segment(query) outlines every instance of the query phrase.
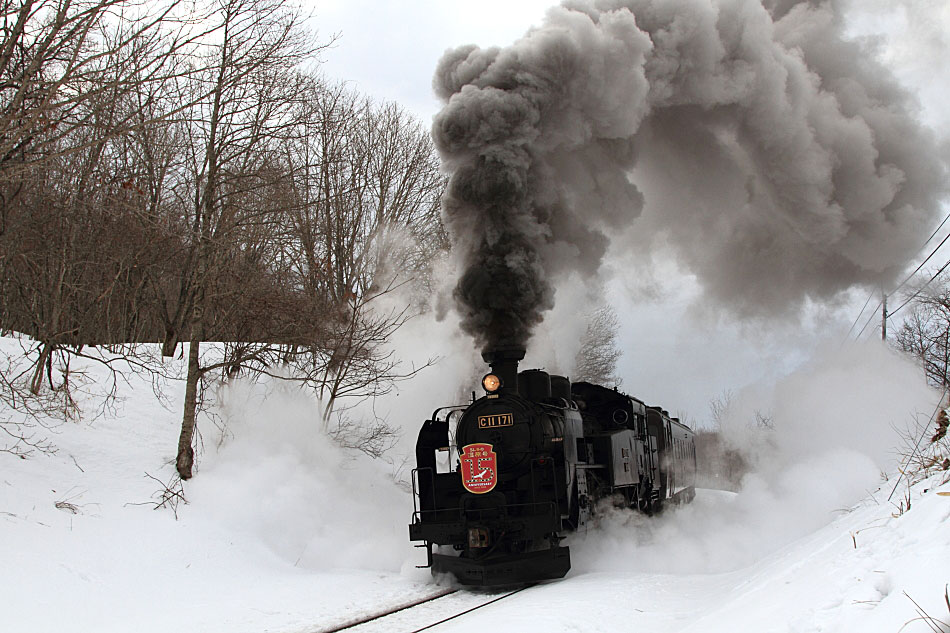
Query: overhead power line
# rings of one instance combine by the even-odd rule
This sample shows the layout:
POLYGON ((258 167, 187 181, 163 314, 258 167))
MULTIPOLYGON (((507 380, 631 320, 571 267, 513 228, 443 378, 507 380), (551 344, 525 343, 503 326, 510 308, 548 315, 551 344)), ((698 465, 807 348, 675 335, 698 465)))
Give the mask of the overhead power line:
POLYGON ((874 290, 869 295, 867 300, 859 313, 852 324, 848 332, 845 337, 845 341, 849 338, 854 329, 874 295, 874 290))
MULTIPOLYGON (((911 279, 920 271, 923 267, 950 238, 950 233, 948 233, 926 258, 922 261, 920 265, 901 282, 890 294, 894 295, 911 279)), ((925 243, 922 248, 926 247, 926 246, 946 223, 950 218, 950 214, 948 214, 943 221, 932 234, 925 243)))
MULTIPOLYGON (((892 296, 908 283, 934 256, 950 238, 949 232, 923 261, 890 292, 892 296)), ((886 314, 884 319, 888 319, 899 311, 917 296, 946 268, 950 261, 947 262, 927 283, 896 309, 886 314)), ((855 319, 845 338, 847 341, 873 297, 875 291, 872 291, 867 300, 855 319)), ((950 220, 950 212, 922 245, 921 250, 925 248, 950 220)), ((884 304, 884 297, 872 311, 868 320, 856 336, 857 341, 870 324, 877 312, 884 304)))
POLYGON ((914 293, 897 308, 889 313, 888 312, 887 318, 889 318, 898 312, 918 296, 950 265, 950 259, 923 285, 923 286, 914 293))

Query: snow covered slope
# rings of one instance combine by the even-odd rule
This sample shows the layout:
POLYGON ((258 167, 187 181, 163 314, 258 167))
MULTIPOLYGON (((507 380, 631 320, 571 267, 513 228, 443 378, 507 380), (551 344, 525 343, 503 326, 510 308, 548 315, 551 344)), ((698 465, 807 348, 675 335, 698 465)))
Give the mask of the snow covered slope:
MULTIPOLYGON (((432 590, 427 571, 413 568, 423 556, 406 541, 412 502, 407 490, 393 482, 394 465, 339 450, 319 429, 314 403, 297 393, 239 385, 220 395, 225 441, 218 447, 219 430, 206 423, 199 472, 183 489, 189 503, 155 510, 157 496, 172 477, 181 398, 180 384, 167 385, 168 407, 163 406, 144 379, 132 378, 114 411, 95 419, 59 423, 50 434, 58 452, 22 458, 0 451, 0 631, 106 631, 308 632, 432 590)), ((897 480, 884 481, 866 457, 831 446, 748 478, 740 494, 701 490, 695 503, 652 519, 624 512, 604 512, 597 527, 571 538, 574 568, 565 580, 535 587, 478 612, 477 628, 498 631, 896 631, 917 616, 912 598, 931 615, 950 622, 943 589, 950 580, 950 495, 950 486, 939 474, 908 489, 902 484, 890 503, 887 498, 897 480)), ((440 626, 439 631, 471 631, 473 623, 463 618, 440 626)), ((918 619, 904 631, 934 630, 918 619)), ((828 370, 809 370, 827 384, 828 370)))

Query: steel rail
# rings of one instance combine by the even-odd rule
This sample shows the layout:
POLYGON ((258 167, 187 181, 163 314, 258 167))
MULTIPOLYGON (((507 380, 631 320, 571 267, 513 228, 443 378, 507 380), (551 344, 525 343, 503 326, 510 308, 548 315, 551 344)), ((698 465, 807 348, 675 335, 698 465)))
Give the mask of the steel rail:
POLYGON ((377 620, 399 612, 416 607, 421 605, 458 592, 460 589, 446 589, 433 595, 400 604, 385 611, 372 615, 354 618, 332 628, 318 630, 314 633, 335 633, 377 620))
MULTIPOLYGON (((405 603, 376 614, 352 619, 332 628, 319 630, 315 633, 336 633, 357 627, 422 605, 458 592, 460 589, 449 589, 430 596, 405 603)), ((509 597, 536 585, 536 583, 532 583, 506 593, 437 621, 412 630, 411 633, 419 633, 433 628, 439 625, 467 614, 509 597)))
POLYGON ((419 633, 430 629, 441 624, 462 616, 516 594, 535 585, 537 583, 524 586, 476 606, 433 623, 411 631, 411 633, 419 633))

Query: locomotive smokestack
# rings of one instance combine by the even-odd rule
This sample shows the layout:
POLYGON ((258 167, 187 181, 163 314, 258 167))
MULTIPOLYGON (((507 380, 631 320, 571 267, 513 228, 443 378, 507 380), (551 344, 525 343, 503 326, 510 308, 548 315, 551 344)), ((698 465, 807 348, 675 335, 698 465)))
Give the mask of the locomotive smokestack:
POLYGON ((525 357, 526 351, 522 346, 500 346, 482 350, 482 359, 491 366, 492 372, 502 380, 502 389, 517 392, 518 378, 518 362, 525 357))

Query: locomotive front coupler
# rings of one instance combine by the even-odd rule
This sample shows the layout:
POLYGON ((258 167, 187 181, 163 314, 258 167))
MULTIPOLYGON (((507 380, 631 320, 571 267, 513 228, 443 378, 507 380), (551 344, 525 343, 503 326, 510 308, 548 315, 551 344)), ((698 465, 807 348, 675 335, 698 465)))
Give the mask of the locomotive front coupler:
POLYGON ((470 527, 468 530, 468 547, 472 549, 486 548, 491 545, 490 532, 487 528, 481 527, 470 527))

